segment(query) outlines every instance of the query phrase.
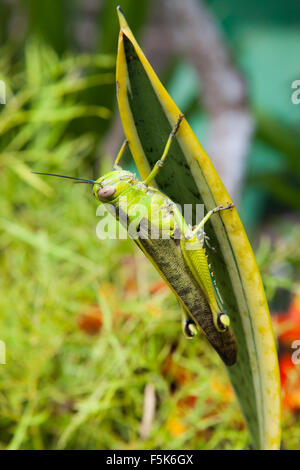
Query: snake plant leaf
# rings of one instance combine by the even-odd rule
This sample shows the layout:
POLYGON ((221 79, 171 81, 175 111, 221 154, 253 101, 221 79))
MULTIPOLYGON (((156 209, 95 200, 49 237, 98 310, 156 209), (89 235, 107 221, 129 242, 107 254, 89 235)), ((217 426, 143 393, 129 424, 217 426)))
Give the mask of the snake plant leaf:
MULTIPOLYGON (((220 212, 212 217, 206 226, 206 231, 215 250, 208 250, 209 261, 212 265, 216 281, 231 319, 231 323, 238 345, 238 356, 236 364, 227 368, 228 373, 238 399, 251 436, 253 446, 258 449, 278 449, 280 445, 280 384, 276 349, 270 316, 260 275, 253 252, 236 209, 220 212)), ((135 39, 121 10, 118 10, 120 29, 117 63, 117 91, 119 108, 122 122, 132 155, 142 178, 146 177, 156 161, 161 157, 165 144, 172 128, 178 118, 180 111, 159 80, 135 39)), ((197 204, 204 204, 206 212, 217 206, 231 203, 231 199, 213 165, 194 134, 186 120, 184 120, 174 141, 165 165, 156 177, 156 185, 175 202, 181 205, 192 204, 195 213, 197 204)))

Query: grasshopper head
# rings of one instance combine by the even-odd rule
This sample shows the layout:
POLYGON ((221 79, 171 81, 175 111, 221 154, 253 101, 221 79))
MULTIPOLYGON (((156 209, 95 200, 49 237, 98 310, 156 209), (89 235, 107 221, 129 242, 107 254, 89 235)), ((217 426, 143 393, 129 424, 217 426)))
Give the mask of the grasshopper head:
POLYGON ((93 187, 93 192, 97 200, 104 202, 111 202, 118 198, 124 191, 130 187, 135 180, 135 175, 127 171, 121 170, 115 170, 99 178, 96 182, 93 187))

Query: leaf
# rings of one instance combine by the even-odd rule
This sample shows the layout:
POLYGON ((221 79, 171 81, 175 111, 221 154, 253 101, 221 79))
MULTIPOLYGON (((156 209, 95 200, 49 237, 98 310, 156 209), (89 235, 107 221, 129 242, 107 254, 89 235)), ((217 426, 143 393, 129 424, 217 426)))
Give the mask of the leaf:
POLYGON ((25 181, 30 185, 45 195, 50 196, 53 192, 52 188, 39 177, 32 173, 31 169, 23 162, 17 159, 12 156, 11 155, 8 161, 7 160, 7 165, 25 181))
MULTIPOLYGON (((223 212, 213 216, 206 227, 206 231, 215 250, 209 250, 209 260, 212 264, 216 281, 231 319, 231 323, 238 343, 238 359, 235 365, 227 368, 229 376, 234 388, 250 432, 254 446, 258 449, 277 449, 280 445, 280 386, 277 356, 271 321, 261 279, 254 255, 236 209, 228 213, 223 212)), ((142 178, 146 177, 154 164, 160 157, 169 134, 179 115, 180 111, 158 79, 131 32, 121 11, 118 9, 119 19, 121 27, 117 61, 117 88, 119 108, 124 130, 129 143, 130 149, 142 178)), ((156 184, 163 192, 180 205, 193 204, 194 217, 197 204, 204 204, 206 211, 218 206, 230 203, 230 198, 220 178, 187 122, 184 120, 174 142, 166 164, 156 178, 156 184)))
POLYGON ((76 253, 70 249, 61 245, 56 244, 50 241, 45 233, 41 232, 35 232, 23 225, 18 223, 15 223, 6 218, 0 217, 0 229, 14 238, 30 245, 36 250, 41 251, 61 260, 65 260, 91 272, 95 273, 95 270, 98 269, 96 264, 85 256, 76 253))

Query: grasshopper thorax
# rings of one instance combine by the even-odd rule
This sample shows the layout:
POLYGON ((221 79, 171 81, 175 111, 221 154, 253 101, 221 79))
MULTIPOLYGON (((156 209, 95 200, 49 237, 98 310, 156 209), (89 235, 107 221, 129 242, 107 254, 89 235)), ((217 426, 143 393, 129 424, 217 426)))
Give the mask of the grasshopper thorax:
POLYGON ((118 198, 125 191, 133 184, 137 182, 136 178, 134 174, 130 172, 122 170, 114 170, 99 178, 96 182, 93 187, 93 192, 96 198, 97 199, 102 202, 111 202, 118 198))

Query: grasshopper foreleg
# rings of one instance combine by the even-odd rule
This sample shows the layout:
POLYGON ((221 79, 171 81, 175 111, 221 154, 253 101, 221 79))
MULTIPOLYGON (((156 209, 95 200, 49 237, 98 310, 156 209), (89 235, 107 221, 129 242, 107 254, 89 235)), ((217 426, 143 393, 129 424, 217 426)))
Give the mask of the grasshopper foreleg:
POLYGON ((119 170, 123 169, 119 166, 119 163, 122 157, 123 156, 128 144, 128 140, 126 139, 125 139, 118 154, 114 163, 113 168, 115 170, 119 170))
POLYGON ((163 166, 170 149, 171 144, 177 133, 179 129, 182 119, 183 121, 184 115, 180 114, 178 119, 170 134, 162 155, 162 156, 155 164, 153 168, 147 178, 145 179, 143 183, 147 186, 151 183, 158 173, 163 166))
POLYGON ((232 203, 228 205, 224 207, 225 206, 219 206, 209 211, 206 215, 197 226, 193 229, 192 234, 192 236, 197 235, 199 231, 203 230, 205 223, 209 220, 212 215, 216 213, 221 211, 230 209, 234 207, 234 204, 232 203))

